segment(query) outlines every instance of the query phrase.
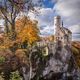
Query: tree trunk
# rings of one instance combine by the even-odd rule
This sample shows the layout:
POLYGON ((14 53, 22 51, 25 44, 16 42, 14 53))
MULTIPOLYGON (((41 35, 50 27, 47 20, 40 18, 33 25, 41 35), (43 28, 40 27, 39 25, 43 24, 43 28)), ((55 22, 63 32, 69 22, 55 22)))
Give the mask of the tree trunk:
POLYGON ((13 19, 11 26, 11 39, 14 40, 16 39, 16 35, 15 26, 15 21, 13 19))
POLYGON ((26 72, 26 67, 22 67, 22 70, 23 80, 29 80, 29 72, 26 72))
POLYGON ((8 36, 9 30, 9 28, 7 20, 5 18, 5 32, 8 36))
POLYGON ((29 80, 31 80, 32 76, 32 64, 30 60, 30 73, 29 80))
POLYGON ((29 57, 30 69, 30 71, 29 80, 31 80, 32 76, 32 64, 31 60, 32 52, 30 52, 29 57))

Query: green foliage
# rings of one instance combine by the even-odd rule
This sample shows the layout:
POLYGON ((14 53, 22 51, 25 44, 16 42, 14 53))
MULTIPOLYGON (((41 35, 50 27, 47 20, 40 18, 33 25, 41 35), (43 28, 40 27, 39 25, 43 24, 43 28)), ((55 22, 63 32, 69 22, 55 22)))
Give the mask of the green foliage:
POLYGON ((20 76, 18 71, 14 71, 16 72, 12 72, 10 76, 10 80, 22 80, 21 76, 20 76))
POLYGON ((0 57, 0 64, 5 62, 5 58, 1 56, 0 57))

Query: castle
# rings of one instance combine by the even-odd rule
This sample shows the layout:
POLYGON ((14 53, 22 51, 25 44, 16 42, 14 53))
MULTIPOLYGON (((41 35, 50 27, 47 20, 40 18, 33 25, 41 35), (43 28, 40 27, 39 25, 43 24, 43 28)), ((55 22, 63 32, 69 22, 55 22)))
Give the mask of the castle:
POLYGON ((55 16, 54 19, 54 40, 55 41, 51 42, 46 39, 46 41, 43 37, 42 40, 42 41, 37 42, 37 45, 40 46, 45 46, 47 44, 51 44, 49 43, 53 44, 58 42, 59 40, 61 42, 63 46, 68 45, 70 47, 71 46, 72 36, 72 32, 68 29, 64 27, 63 26, 63 22, 61 21, 61 17, 59 16, 55 16))
POLYGON ((63 22, 61 21, 61 17, 60 16, 56 16, 55 18, 54 16, 54 42, 56 42, 61 41, 64 47, 66 45, 71 46, 72 34, 72 32, 68 29, 64 27, 63 26, 63 22))

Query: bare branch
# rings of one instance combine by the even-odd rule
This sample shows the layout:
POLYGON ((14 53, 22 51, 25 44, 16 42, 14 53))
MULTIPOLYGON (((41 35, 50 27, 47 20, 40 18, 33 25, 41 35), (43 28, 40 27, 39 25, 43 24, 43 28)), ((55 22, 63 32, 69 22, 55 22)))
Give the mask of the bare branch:
POLYGON ((5 13, 5 11, 4 13, 1 9, 1 11, 3 15, 10 24, 11 24, 10 20, 8 18, 5 13))

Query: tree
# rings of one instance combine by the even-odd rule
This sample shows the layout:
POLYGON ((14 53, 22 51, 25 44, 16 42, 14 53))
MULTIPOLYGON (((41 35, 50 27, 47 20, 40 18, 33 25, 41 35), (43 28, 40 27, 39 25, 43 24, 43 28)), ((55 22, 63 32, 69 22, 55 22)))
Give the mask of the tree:
POLYGON ((18 32, 17 35, 18 33, 17 37, 20 41, 25 42, 26 41, 30 44, 32 44, 36 41, 40 39, 38 32, 39 34, 39 30, 37 26, 37 21, 31 21, 28 17, 24 16, 23 18, 17 20, 16 23, 16 32, 18 32))
POLYGON ((10 39, 8 39, 10 38, 5 35, 3 37, 3 43, 1 43, 0 48, 3 49, 7 49, 5 48, 10 49, 14 54, 16 50, 20 48, 24 48, 23 49, 27 48, 28 44, 31 45, 40 39, 39 32, 39 30, 37 26, 37 21, 31 21, 28 17, 24 16, 24 17, 17 19, 15 26, 16 26, 15 29, 17 36, 16 35, 16 40, 14 41, 13 39, 13 41, 10 39))
MULTIPOLYGON (((23 4, 19 4, 23 2, 23 0, 19 0, 19 3, 16 2, 18 1, 12 0, 2 0, 0 3, 1 3, 0 6, 0 10, 2 14, 1 14, 3 17, 5 21, 6 32, 8 35, 9 29, 9 25, 11 25, 11 30, 13 34, 15 31, 15 20, 17 16, 17 15, 21 10, 23 8, 23 4)), ((14 37, 15 37, 15 36, 14 35, 14 37)))
MULTIPOLYGON (((38 32, 39 34, 39 30, 37 26, 37 21, 31 21, 28 17, 24 16, 25 17, 19 18, 16 22, 16 29, 18 41, 19 39, 21 43, 24 43, 26 40, 28 44, 31 45, 36 42, 36 41, 40 39, 38 32)), ((27 49, 28 49, 28 53, 29 57, 28 56, 29 61, 29 65, 30 69, 29 67, 30 73, 28 77, 29 80, 31 80, 32 74, 32 64, 31 60, 32 52, 32 46, 28 46, 27 49)), ((22 66, 22 71, 25 72, 27 72, 23 70, 26 70, 26 67, 24 66, 22 66)), ((24 78, 26 79, 27 75, 28 74, 23 73, 24 78)), ((20 52, 19 53, 20 55, 20 52)))
MULTIPOLYGON (((32 7, 36 6, 36 3, 32 2, 35 0, 0 0, 0 14, 3 18, 5 21, 5 27, 6 29, 5 28, 6 32, 7 35, 10 31, 11 33, 10 32, 11 36, 11 40, 12 38, 14 40, 16 37, 15 26, 15 22, 16 18, 20 12, 25 10, 26 11, 28 12, 30 9, 34 10, 34 8, 32 7)), ((41 0, 36 0, 39 1, 43 1, 41 0)), ((37 3, 40 4, 40 3, 41 2, 37 3)))

